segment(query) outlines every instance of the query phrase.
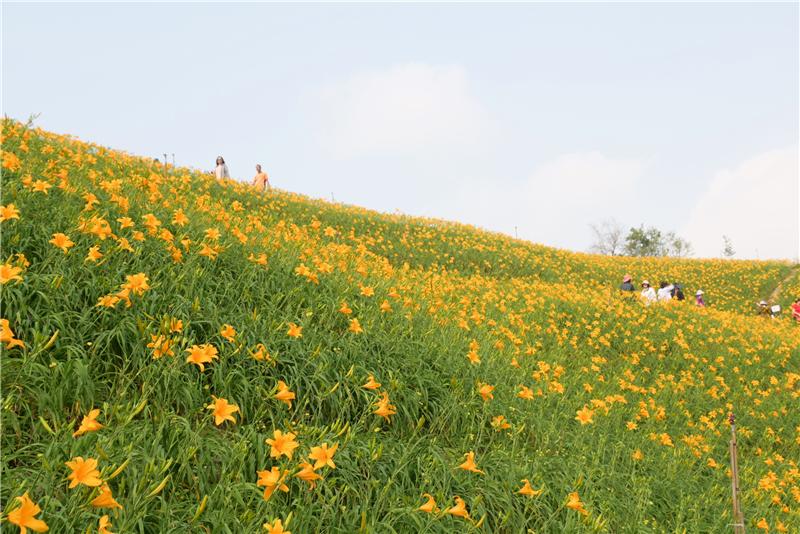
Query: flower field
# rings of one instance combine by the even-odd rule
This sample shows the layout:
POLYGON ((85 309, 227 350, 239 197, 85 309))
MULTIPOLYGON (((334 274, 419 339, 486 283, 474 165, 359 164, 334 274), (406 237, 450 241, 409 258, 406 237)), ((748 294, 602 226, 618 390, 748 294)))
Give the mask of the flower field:
POLYGON ((164 169, 142 158, 5 120, 2 133, 1 263, 2 317, 2 531, 67 532, 374 532, 724 532, 732 522, 728 415, 736 413, 742 505, 748 531, 800 532, 800 328, 785 314, 775 321, 755 316, 755 303, 784 281, 780 303, 787 309, 800 285, 797 268, 781 262, 615 258, 580 254, 532 244, 458 224, 377 213, 278 191, 258 195, 248 186, 180 168, 164 169), (648 306, 615 290, 624 273, 656 283, 662 279, 684 283, 688 297, 702 287, 710 307, 698 310, 689 301, 648 306))

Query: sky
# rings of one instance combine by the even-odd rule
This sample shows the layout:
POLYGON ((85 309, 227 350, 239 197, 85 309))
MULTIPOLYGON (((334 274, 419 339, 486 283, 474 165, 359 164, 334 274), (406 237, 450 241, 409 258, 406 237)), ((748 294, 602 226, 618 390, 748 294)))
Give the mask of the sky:
POLYGON ((23 120, 36 113, 38 126, 144 156, 175 155, 176 163, 210 171, 218 154, 224 157, 234 178, 250 181, 259 162, 277 188, 378 210, 453 220, 556 247, 588 251, 593 238, 589 225, 612 219, 626 228, 644 224, 675 232, 692 243, 697 257, 720 256, 726 234, 740 258, 796 258, 800 257, 798 144, 800 140, 799 4, 578 3, 556 4, 32 4, 2 3, 2 113, 23 120))

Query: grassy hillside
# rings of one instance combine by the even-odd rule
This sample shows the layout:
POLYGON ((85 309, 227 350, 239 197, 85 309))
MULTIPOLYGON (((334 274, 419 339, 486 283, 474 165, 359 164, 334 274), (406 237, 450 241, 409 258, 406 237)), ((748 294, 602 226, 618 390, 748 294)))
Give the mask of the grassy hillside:
POLYGON ((742 494, 748 529, 800 530, 800 335, 788 318, 772 321, 753 316, 753 304, 790 274, 791 265, 775 262, 678 261, 596 257, 537 246, 460 225, 379 214, 277 192, 261 196, 246 186, 177 169, 163 170, 147 160, 7 121, 3 122, 2 319, 2 482, 3 531, 16 532, 18 497, 27 494, 52 532, 86 531, 107 515, 115 532, 256 532, 280 532, 276 520, 293 532, 721 532, 731 523, 727 416, 734 409, 738 423, 742 494), (700 311, 686 302, 648 307, 613 290, 624 272, 653 281, 665 278, 705 289, 711 307, 700 311), (283 446, 278 433, 293 433, 297 448, 283 446), (112 508, 103 484, 121 507, 112 508), (225 410, 221 398, 238 408, 225 410))

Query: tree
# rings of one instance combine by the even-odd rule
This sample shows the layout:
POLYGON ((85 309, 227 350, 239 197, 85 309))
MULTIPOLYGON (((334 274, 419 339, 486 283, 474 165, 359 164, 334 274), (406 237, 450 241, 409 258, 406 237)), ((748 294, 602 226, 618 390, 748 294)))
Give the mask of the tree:
POLYGON ((677 236, 674 232, 669 232, 666 236, 665 243, 666 247, 666 251, 665 255, 681 258, 690 257, 693 253, 693 248, 690 242, 677 236))
POLYGON ((642 225, 638 228, 631 228, 625 239, 624 251, 626 255, 633 256, 661 256, 665 255, 664 237, 661 231, 653 227, 646 228, 642 225))
POLYGON ((730 238, 726 235, 722 235, 724 246, 722 253, 724 257, 728 258, 732 258, 736 253, 733 247, 730 238))
POLYGON ((683 258, 693 255, 693 248, 690 242, 678 236, 673 232, 669 232, 665 233, 654 227, 645 228, 642 224, 639 228, 631 228, 625 238, 624 253, 630 256, 645 256, 649 257, 668 256, 683 258))
POLYGON ((623 237, 624 231, 621 225, 615 219, 608 219, 598 224, 591 224, 590 227, 594 235, 594 241, 590 248, 590 251, 600 254, 615 256, 623 252, 623 237))

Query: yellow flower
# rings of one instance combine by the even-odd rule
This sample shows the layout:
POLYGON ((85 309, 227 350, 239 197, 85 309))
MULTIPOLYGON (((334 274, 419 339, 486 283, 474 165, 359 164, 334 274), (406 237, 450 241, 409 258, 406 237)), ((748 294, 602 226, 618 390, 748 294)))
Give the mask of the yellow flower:
POLYGON ((19 219, 20 213, 13 203, 6 205, 0 205, 0 222, 13 219, 19 219))
POLYGON ((79 456, 65 463, 72 471, 67 478, 71 481, 69 487, 71 489, 81 484, 91 487, 96 487, 101 485, 100 473, 97 469, 98 463, 96 459, 88 458, 85 460, 79 456))
POLYGON ((22 496, 15 498, 19 501, 20 506, 8 513, 7 517, 9 522, 19 527, 21 534, 26 534, 26 529, 30 529, 36 532, 47 532, 50 527, 42 520, 34 517, 41 512, 41 508, 30 499, 26 491, 22 496))
POLYGON ((306 462, 302 462, 298 465, 300 465, 301 470, 296 474, 294 476, 309 483, 310 487, 309 489, 312 489, 316 487, 316 481, 322 479, 321 475, 315 472, 313 467, 311 463, 306 462))
POLYGON ((74 244, 68 236, 62 233, 55 233, 52 238, 49 242, 55 246, 60 249, 66 254, 70 247, 74 246, 74 244))
POLYGON ((640 461, 645 457, 640 449, 636 449, 632 454, 631 456, 634 461, 640 461))
POLYGON ((218 359, 217 350, 213 345, 208 344, 194 345, 185 351, 190 355, 186 358, 186 362, 195 364, 199 367, 201 372, 205 370, 204 363, 211 363, 213 359, 218 359))
POLYGON ((126 276, 126 282, 121 287, 130 291, 137 295, 142 295, 146 290, 150 289, 147 276, 143 273, 138 273, 136 274, 126 276))
POLYGON ((527 400, 533 400, 534 396, 534 395, 533 391, 529 388, 523 385, 519 386, 521 388, 517 395, 518 398, 521 398, 527 400))
POLYGON ((762 517, 756 524, 757 528, 768 532, 769 530, 769 525, 765 518, 762 517))
POLYGON ((100 413, 100 409, 92 409, 82 420, 78 430, 73 433, 73 437, 77 437, 86 433, 96 431, 104 427, 96 419, 100 413))
POLYGON ((484 401, 490 400, 494 398, 492 393, 495 387, 487 384, 482 384, 478 383, 479 389, 478 391, 484 401))
POLYGON ((108 515, 104 515, 99 519, 98 534, 115 534, 109 529, 112 525, 110 519, 108 515))
POLYGON ((289 490, 288 486, 284 483, 285 476, 287 475, 288 471, 281 472, 278 467, 272 467, 270 471, 266 470, 258 471, 258 477, 257 486, 263 486, 265 487, 263 495, 264 500, 267 501, 271 498, 272 493, 277 489, 284 492, 288 492, 289 490))
POLYGON ((588 511, 584 509, 584 504, 581 500, 577 492, 571 492, 568 497, 568 501, 565 506, 570 509, 574 510, 580 513, 581 515, 588 516, 588 511))
POLYGON ((434 500, 433 496, 425 492, 422 496, 428 499, 427 502, 420 506, 418 510, 428 513, 438 513, 439 509, 436 505, 435 498, 434 500))
POLYGON ((382 417, 389 421, 389 416, 396 414, 396 410, 395 406, 391 405, 388 394, 389 393, 383 392, 380 400, 377 401, 376 406, 376 410, 373 411, 373 413, 382 417))
POLYGON ((294 323, 289 323, 289 327, 287 333, 288 336, 294 338, 298 338, 302 337, 302 326, 299 326, 294 323))
POLYGON ((363 328, 361 326, 357 318, 353 318, 352 320, 351 318, 349 325, 348 330, 353 333, 358 334, 363 332, 363 328))
POLYGON ((462 498, 456 495, 455 500, 457 504, 452 507, 448 508, 445 512, 452 515, 468 520, 470 519, 469 513, 466 508, 466 505, 462 498))
POLYGON ((100 251, 100 247, 96 245, 89 248, 85 262, 86 261, 90 261, 95 262, 104 256, 100 251))
POLYGON ((362 296, 370 297, 374 295, 374 290, 372 287, 368 286, 361 286, 360 291, 362 296))
POLYGON ((593 423, 593 419, 594 411, 590 409, 585 405, 582 409, 577 412, 575 419, 581 423, 581 425, 584 425, 593 423))
POLYGON ((234 342, 237 334, 235 329, 229 324, 224 324, 221 329, 220 335, 230 342, 234 342))
POLYGON ((320 447, 312 447, 309 456, 309 458, 316 461, 314 465, 315 470, 325 466, 327 466, 335 469, 336 467, 333 461, 333 457, 338 448, 338 443, 329 448, 327 443, 323 443, 320 447))
POLYGON ((281 519, 275 519, 274 523, 265 523, 263 526, 266 531, 267 529, 267 534, 291 534, 291 532, 284 529, 281 519))
POLYGON ((22 281, 23 279, 19 274, 22 270, 22 268, 14 266, 10 263, 6 263, 4 264, 0 264, 0 284, 4 285, 5 284, 11 281, 22 281))
POLYGON ((15 335, 13 331, 10 327, 10 322, 6 319, 0 319, 0 343, 6 343, 8 350, 16 346, 24 348, 25 344, 20 340, 15 338, 15 335))
POLYGON ((381 387, 381 383, 377 382, 372 374, 370 374, 368 378, 368 380, 362 387, 366 389, 372 390, 377 389, 381 387))
POLYGON ((230 421, 235 424, 236 423, 236 419, 233 414, 240 411, 238 406, 234 404, 229 404, 226 398, 218 398, 212 395, 212 404, 208 405, 207 408, 213 411, 216 426, 220 425, 226 421, 230 421))
POLYGON ((292 402, 296 397, 295 393, 291 391, 287 385, 280 379, 277 384, 278 392, 273 396, 278 400, 287 404, 288 407, 291 408, 292 402))
POLYGON ((512 426, 508 422, 503 415, 498 415, 492 419, 491 425, 499 432, 506 429, 510 428, 512 426))
POLYGON ((516 493, 523 495, 533 497, 540 495, 544 490, 534 490, 530 484, 529 479, 524 479, 520 482, 523 482, 523 487, 516 493))
POLYGON ((343 301, 338 311, 344 315, 348 315, 352 313, 352 310, 348 305, 346 301, 343 301))
POLYGON ((299 445, 295 440, 296 435, 291 432, 284 433, 280 430, 275 430, 273 433, 273 438, 266 439, 266 443, 271 446, 270 457, 279 458, 284 455, 291 459, 294 451, 299 445))
POLYGON ((483 470, 478 469, 476 464, 474 460, 475 453, 471 451, 465 454, 466 458, 464 462, 458 466, 461 469, 480 474, 485 474, 483 470))
POLYGON ((123 508, 114 498, 111 490, 108 484, 103 484, 100 490, 100 494, 91 501, 91 506, 98 508, 123 508))

